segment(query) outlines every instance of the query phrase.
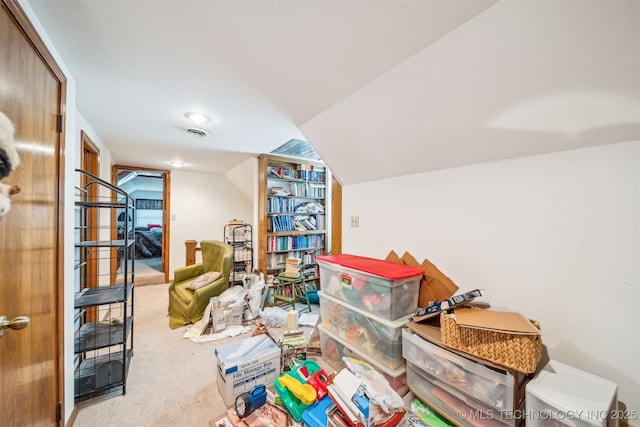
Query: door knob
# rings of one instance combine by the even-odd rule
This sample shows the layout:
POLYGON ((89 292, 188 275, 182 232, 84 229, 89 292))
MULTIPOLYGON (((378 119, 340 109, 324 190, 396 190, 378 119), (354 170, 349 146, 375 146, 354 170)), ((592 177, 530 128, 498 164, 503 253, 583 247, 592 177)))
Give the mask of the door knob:
POLYGON ((29 317, 24 316, 20 316, 13 319, 9 321, 6 316, 0 316, 0 336, 4 335, 7 328, 10 328, 14 330, 18 330, 26 328, 29 325, 30 321, 29 317))

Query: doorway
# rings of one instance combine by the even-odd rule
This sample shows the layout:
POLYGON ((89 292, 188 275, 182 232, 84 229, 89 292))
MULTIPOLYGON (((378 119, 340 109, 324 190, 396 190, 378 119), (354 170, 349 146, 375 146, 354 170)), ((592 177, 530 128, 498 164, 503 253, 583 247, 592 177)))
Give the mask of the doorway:
POLYGON ((114 219, 118 224, 133 221, 135 229, 135 252, 133 250, 135 279, 136 286, 153 284, 168 283, 169 274, 168 267, 169 242, 170 224, 167 219, 170 205, 169 195, 170 181, 170 171, 125 165, 114 165, 112 171, 112 182, 132 196, 135 200, 134 216, 130 218, 119 217, 122 213, 114 219))

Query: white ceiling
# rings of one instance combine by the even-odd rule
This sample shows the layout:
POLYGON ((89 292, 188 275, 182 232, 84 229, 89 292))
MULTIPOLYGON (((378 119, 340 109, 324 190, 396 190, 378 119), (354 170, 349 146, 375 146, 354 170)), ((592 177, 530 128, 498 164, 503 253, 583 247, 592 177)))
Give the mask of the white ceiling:
POLYGON ((78 0, 27 0, 77 83, 77 107, 108 147, 117 163, 166 169, 168 160, 182 160, 188 170, 223 174, 252 155, 268 152, 291 139, 307 139, 345 184, 540 153, 640 139, 640 1, 414 0, 284 0, 280 1, 152 0, 102 1, 78 0), (215 118, 202 127, 211 133, 207 138, 194 139, 183 131, 191 125, 182 115, 197 109, 215 118))

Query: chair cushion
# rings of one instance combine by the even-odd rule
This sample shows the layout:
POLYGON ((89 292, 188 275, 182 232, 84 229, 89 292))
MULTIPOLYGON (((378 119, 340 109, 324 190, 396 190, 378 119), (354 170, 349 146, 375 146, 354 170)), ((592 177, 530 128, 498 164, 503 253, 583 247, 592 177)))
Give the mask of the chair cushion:
POLYGON ((186 307, 193 301, 195 294, 193 290, 186 289, 186 287, 190 282, 186 281, 181 283, 175 284, 172 292, 175 298, 182 303, 186 307))
POLYGON ((189 283, 185 288, 194 291, 213 282, 221 277, 221 272, 214 272, 210 271, 203 274, 197 277, 189 283))

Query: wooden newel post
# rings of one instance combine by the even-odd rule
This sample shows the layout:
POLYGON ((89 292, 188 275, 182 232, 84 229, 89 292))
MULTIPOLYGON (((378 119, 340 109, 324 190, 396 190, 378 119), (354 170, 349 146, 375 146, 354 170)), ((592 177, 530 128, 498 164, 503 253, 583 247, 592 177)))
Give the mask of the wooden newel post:
POLYGON ((196 249, 197 241, 195 240, 186 240, 185 243, 186 255, 185 257, 187 266, 195 264, 196 254, 196 249))

